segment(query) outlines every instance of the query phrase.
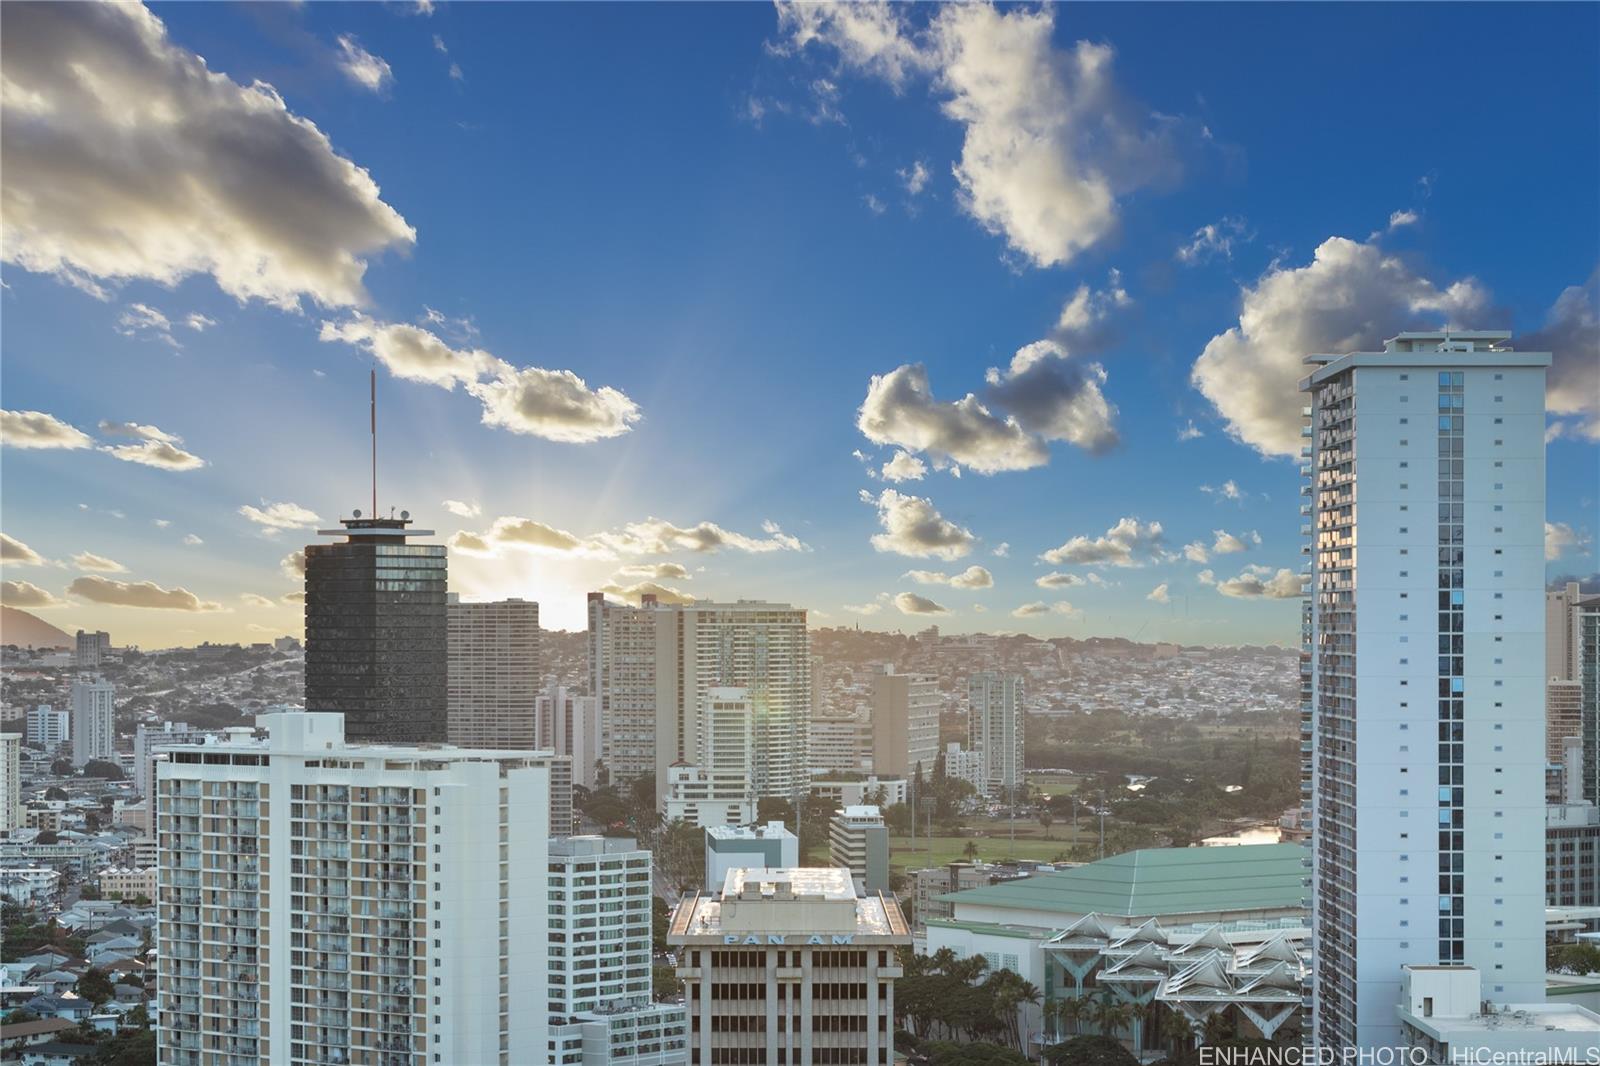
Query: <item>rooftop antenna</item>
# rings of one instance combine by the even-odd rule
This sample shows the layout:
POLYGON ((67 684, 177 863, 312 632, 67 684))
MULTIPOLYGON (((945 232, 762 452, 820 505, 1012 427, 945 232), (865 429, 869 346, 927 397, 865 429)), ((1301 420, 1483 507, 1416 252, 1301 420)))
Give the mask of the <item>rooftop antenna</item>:
POLYGON ((370 423, 372 458, 372 514, 375 519, 378 515, 377 504, 377 461, 376 438, 376 373, 374 367, 370 372, 370 423))

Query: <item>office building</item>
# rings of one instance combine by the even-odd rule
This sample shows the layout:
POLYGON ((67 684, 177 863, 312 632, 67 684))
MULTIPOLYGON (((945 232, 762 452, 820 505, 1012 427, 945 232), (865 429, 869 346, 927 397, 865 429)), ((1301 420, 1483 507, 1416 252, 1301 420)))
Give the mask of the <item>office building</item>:
MULTIPOLYGON (((200 744, 210 737, 220 735, 220 731, 198 730, 183 722, 167 722, 155 727, 139 724, 134 739, 133 768, 133 781, 140 796, 147 800, 151 797, 155 762, 164 758, 166 749, 177 746, 200 744)), ((246 736, 254 731, 247 727, 233 727, 233 731, 241 731, 246 736)))
POLYGON ((896 951, 911 944, 911 934, 892 895, 859 894, 847 870, 827 868, 733 869, 717 892, 691 895, 678 904, 670 921, 667 942, 678 954, 678 975, 684 982, 690 1025, 690 1063, 699 1066, 726 1063, 774 1064, 798 1066, 851 1063, 884 1066, 894 1062, 894 980, 902 975, 896 951))
POLYGON ((559 755, 544 751, 524 752, 531 764, 546 767, 550 782, 549 809, 551 838, 570 836, 574 829, 574 781, 572 760, 569 756, 559 755))
POLYGON ((447 547, 440 545, 409 543, 410 538, 432 535, 430 530, 411 529, 408 514, 395 518, 362 517, 358 511, 354 517, 340 520, 343 530, 319 530, 319 536, 344 536, 343 542, 311 545, 305 549, 305 708, 312 712, 338 712, 345 716, 347 738, 354 743, 444 743, 448 733, 447 547))
POLYGON ((1023 780, 1024 719, 1023 698, 1024 679, 1021 675, 979 671, 969 678, 969 746, 982 760, 982 792, 992 798, 1010 801, 1023 780))
POLYGON ((816 799, 830 802, 836 807, 867 805, 886 807, 907 803, 909 798, 909 782, 904 778, 880 778, 873 774, 835 774, 812 781, 811 791, 816 799))
POLYGON ((634 839, 576 836, 551 843, 549 861, 550 938, 548 948, 549 981, 550 1059, 551 1063, 682 1063, 686 1061, 686 1025, 683 1005, 652 1004, 652 877, 650 852, 638 848, 634 839), (612 1049, 611 1037, 626 1034, 632 1039, 630 1050, 612 1049))
POLYGON ((871 732, 873 771, 880 776, 916 777, 918 773, 930 776, 939 751, 940 699, 936 679, 930 675, 897 673, 891 663, 872 676, 871 732))
POLYGON ((1584 744, 1583 779, 1584 798, 1590 802, 1600 804, 1600 596, 1581 599, 1576 609, 1574 623, 1578 644, 1576 653, 1577 679, 1581 686, 1581 701, 1580 714, 1584 744))
POLYGON ((70 712, 66 710, 54 710, 51 705, 45 704, 28 711, 26 717, 26 738, 29 745, 39 745, 52 750, 69 741, 71 737, 71 721, 70 712))
POLYGON ((159 849, 157 949, 157 1058, 170 1066, 244 1060, 295 1066, 333 1062, 518 1064, 545 1061, 548 1050, 547 973, 548 917, 547 770, 519 751, 346 744, 340 714, 288 712, 264 718, 269 737, 174 749, 157 769, 156 812, 159 849))
POLYGON ((772 821, 760 826, 717 826, 706 829, 704 886, 708 891, 723 884, 729 870, 737 868, 791 868, 799 865, 799 844, 797 835, 787 830, 783 821, 772 821))
POLYGON ((605 763, 615 779, 626 780, 652 771, 656 776, 658 800, 664 807, 673 764, 694 764, 701 741, 699 714, 709 688, 746 688, 753 710, 751 781, 755 796, 795 799, 805 790, 811 693, 809 640, 805 610, 763 601, 705 602, 668 606, 645 594, 638 609, 605 602, 601 593, 589 594, 590 692, 600 698, 605 763))
POLYGON ((73 765, 80 769, 93 760, 116 761, 114 704, 115 686, 101 678, 84 675, 75 679, 71 684, 72 718, 70 729, 73 747, 73 765))
POLYGON ((945 746, 944 759, 944 774, 948 777, 965 781, 981 792, 985 783, 984 760, 980 752, 964 749, 958 742, 950 742, 945 746))
POLYGON ((868 893, 888 891, 889 859, 888 833, 880 808, 868 805, 846 806, 835 812, 829 823, 830 865, 847 869, 868 893))
POLYGON ((102 897, 106 899, 154 900, 157 892, 157 867, 153 865, 142 868, 124 867, 110 867, 100 872, 98 887, 102 897))
POLYGON ((1546 906, 1551 907, 1600 907, 1600 807, 1584 799, 1581 772, 1583 757, 1583 737, 1574 735, 1565 738, 1563 768, 1559 776, 1564 792, 1546 810, 1546 906))
POLYGON ((1399 1012, 1401 1031, 1397 1061, 1444 1066, 1468 1062, 1525 1063, 1590 1062, 1600 1044, 1600 1014, 1581 1006, 1548 1002, 1542 997, 1518 1004, 1484 998, 1485 978, 1479 970, 1469 965, 1405 965, 1402 976, 1399 1012))
POLYGON ((452 593, 447 602, 448 667, 447 674, 449 743, 459 746, 518 750, 551 749, 537 737, 536 706, 541 682, 539 604, 517 598, 491 602, 462 602, 452 593))
POLYGON ((535 713, 537 747, 570 757, 575 782, 588 789, 596 788, 600 767, 601 737, 599 701, 596 697, 581 695, 560 684, 552 676, 537 699, 535 713))
POLYGON ((89 632, 80 629, 75 633, 74 666, 77 670, 93 672, 98 669, 111 648, 109 634, 103 631, 89 632))
POLYGON ((808 733, 809 756, 807 761, 812 778, 833 773, 860 773, 871 769, 873 749, 872 727, 869 721, 850 713, 844 716, 813 716, 809 724, 808 733))
POLYGON ((704 828, 720 825, 742 825, 754 821, 756 800, 753 784, 754 706, 747 689, 718 687, 704 691, 701 712, 695 716, 700 725, 692 762, 679 762, 668 768, 665 814, 668 821, 680 820, 704 828))
POLYGON ((0 833, 7 834, 23 825, 23 819, 20 794, 21 778, 20 756, 22 735, 13 733, 0 733, 0 833))
MULTIPOLYGON (((1577 738, 1581 754, 1584 736, 1583 727, 1583 685, 1578 680, 1560 680, 1552 678, 1546 682, 1546 761, 1550 768, 1558 769, 1561 776, 1568 772, 1565 762, 1565 745, 1567 738, 1577 738)), ((1573 770, 1574 779, 1582 783, 1582 758, 1573 770)), ((1564 791, 1564 785, 1558 782, 1557 791, 1564 791)))
POLYGON ((1580 639, 1577 612, 1583 598, 1578 582, 1567 582, 1558 587, 1545 589, 1545 675, 1547 679, 1567 681, 1577 680, 1580 675, 1580 639))
POLYGON ((1550 355, 1512 351, 1506 332, 1402 332, 1378 352, 1307 356, 1304 461, 1307 535, 1312 537, 1308 788, 1313 807, 1311 891, 1315 931, 1315 1037, 1324 1046, 1370 1048, 1398 1043, 1402 968, 1409 965, 1471 965, 1487 976, 1484 999, 1529 1002, 1544 995, 1545 610, 1543 576, 1545 377, 1550 355))

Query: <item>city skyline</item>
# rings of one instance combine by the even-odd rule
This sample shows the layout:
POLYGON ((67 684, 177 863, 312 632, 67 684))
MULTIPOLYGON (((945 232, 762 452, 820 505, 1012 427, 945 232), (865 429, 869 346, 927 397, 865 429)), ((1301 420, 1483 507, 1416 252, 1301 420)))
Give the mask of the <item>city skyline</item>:
POLYGON ((1299 623, 1298 382, 1304 354, 1371 349, 1408 327, 1511 328, 1515 348, 1555 353, 1548 401, 1546 578, 1594 573, 1600 242, 1600 141, 1565 137, 1560 167, 1546 162, 1551 138, 1600 125, 1592 55, 1597 9, 1186 9, 1152 22, 1134 9, 643 8, 614 20, 602 8, 394 5, 7 9, 7 157, 5 272, 5 603, 145 647, 301 633, 297 552, 368 499, 367 368, 378 362, 378 509, 406 508, 450 547, 451 590, 468 599, 530 598, 551 628, 583 629, 587 591, 633 596, 650 584, 702 599, 792 602, 816 625, 1135 637, 1195 643, 1294 643, 1299 623), (1466 53, 1491 36, 1498 51, 1537 44, 1547 58, 1516 80, 1402 81, 1419 38, 1438 54, 1466 53), (95 141, 124 119, 144 164, 91 177, 95 141), (265 172, 287 186, 277 216, 219 194, 265 172), (1059 109, 1036 115, 985 64, 1024 70, 1059 109), (122 96, 58 73, 75 56, 127 79, 122 96), (163 183, 181 172, 209 205, 182 224, 163 183), (1459 163, 1439 145, 1491 150, 1506 167, 1459 163), (166 128, 127 99, 160 99, 185 121, 166 128), (1340 79, 1304 78, 1306 67, 1337 60, 1340 79))

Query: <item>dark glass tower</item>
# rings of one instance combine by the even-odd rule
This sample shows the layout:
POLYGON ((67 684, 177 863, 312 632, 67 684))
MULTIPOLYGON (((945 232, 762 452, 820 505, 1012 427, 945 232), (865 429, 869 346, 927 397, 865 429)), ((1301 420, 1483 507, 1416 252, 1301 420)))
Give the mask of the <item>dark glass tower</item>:
POLYGON ((433 535, 431 530, 408 530, 410 518, 365 518, 340 519, 344 530, 320 530, 320 535, 345 537, 344 542, 306 547, 305 664, 305 704, 308 711, 343 712, 346 739, 353 742, 405 743, 444 743, 447 738, 447 549, 444 545, 408 543, 408 538, 433 535))

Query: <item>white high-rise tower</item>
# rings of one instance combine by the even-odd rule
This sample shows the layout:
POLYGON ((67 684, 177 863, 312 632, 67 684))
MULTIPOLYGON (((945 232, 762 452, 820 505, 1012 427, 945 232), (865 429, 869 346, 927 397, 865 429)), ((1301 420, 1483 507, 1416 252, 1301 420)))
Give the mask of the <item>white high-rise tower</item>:
POLYGON ((1024 726, 1023 696, 1025 683, 1022 675, 979 671, 969 678, 969 747, 980 756, 982 764, 983 790, 990 797, 1014 802, 1016 790, 1023 780, 1024 726))
POLYGON ((1403 965, 1474 965, 1482 974, 1484 996, 1500 1003, 1544 999, 1544 396, 1549 354, 1512 351, 1508 332, 1403 332, 1378 352, 1309 356, 1304 457, 1306 534, 1312 537, 1309 701, 1303 713, 1310 745, 1306 782, 1313 818, 1310 881, 1315 933, 1315 1036, 1322 1046, 1372 1048, 1401 1042, 1397 1012, 1403 965))

